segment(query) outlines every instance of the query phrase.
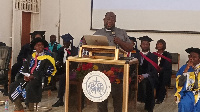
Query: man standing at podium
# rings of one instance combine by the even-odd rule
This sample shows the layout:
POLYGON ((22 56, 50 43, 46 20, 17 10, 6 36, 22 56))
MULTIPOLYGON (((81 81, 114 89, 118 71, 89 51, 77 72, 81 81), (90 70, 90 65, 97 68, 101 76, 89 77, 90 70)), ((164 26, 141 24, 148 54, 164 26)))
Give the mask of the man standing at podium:
MULTIPOLYGON (((118 45, 124 50, 128 52, 132 51, 133 49, 132 45, 128 37, 127 33, 123 30, 116 27, 115 28, 116 16, 113 12, 107 12, 104 19, 104 28, 101 29, 96 31, 94 34, 95 35, 102 35, 107 37, 109 44, 109 46, 114 46, 118 45)), ((111 95, 112 93, 113 102, 114 112, 121 112, 122 110, 123 92, 123 85, 122 83, 118 84, 114 83, 111 83, 111 95)), ((98 112, 108 112, 108 110, 107 106, 108 100, 106 100, 98 104, 98 112)))

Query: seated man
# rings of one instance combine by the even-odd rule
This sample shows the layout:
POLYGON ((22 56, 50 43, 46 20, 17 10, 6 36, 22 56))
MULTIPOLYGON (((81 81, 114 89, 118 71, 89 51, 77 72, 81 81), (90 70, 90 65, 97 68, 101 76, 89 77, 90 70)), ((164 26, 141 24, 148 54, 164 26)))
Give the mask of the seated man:
MULTIPOLYGON (((56 35, 51 35, 50 38, 50 42, 48 48, 49 52, 54 52, 50 54, 53 54, 53 58, 56 59, 56 57, 58 54, 58 52, 59 48, 63 47, 58 43, 56 41, 56 35)), ((52 77, 52 81, 51 84, 52 88, 51 89, 52 91, 57 90, 56 85, 56 77, 52 77)))
POLYGON ((137 42, 135 37, 130 37, 129 35, 129 38, 133 47, 133 50, 130 52, 128 52, 127 57, 135 57, 135 54, 139 52, 140 52, 137 48, 137 42))
POLYGON ((13 98, 15 90, 19 90, 15 88, 18 88, 20 82, 24 83, 23 78, 27 83, 27 85, 25 87, 25 92, 19 91, 17 92, 22 93, 26 93, 26 94, 22 96, 26 96, 25 101, 28 107, 27 111, 34 112, 34 103, 38 103, 41 101, 42 95, 42 77, 46 77, 48 76, 55 75, 56 72, 55 61, 51 56, 47 55, 46 54, 44 51, 44 47, 46 47, 48 46, 48 42, 43 39, 39 38, 35 38, 31 43, 31 44, 29 45, 37 51, 33 53, 32 56, 28 56, 23 62, 23 66, 21 68, 20 72, 23 76, 16 81, 11 84, 10 86, 10 90, 9 95, 11 100, 14 101, 15 109, 14 107, 14 112, 24 112, 24 109, 22 104, 21 103, 21 97, 20 95, 15 98, 13 98))
POLYGON ((56 42, 56 35, 51 35, 50 38, 49 49, 52 53, 53 52, 57 53, 59 48, 62 47, 59 43, 56 42))
MULTIPOLYGON (((63 47, 61 47, 58 51, 57 61, 58 60, 56 63, 58 67, 59 70, 57 71, 59 72, 61 76, 60 75, 59 85, 58 96, 59 100, 54 104, 51 106, 56 107, 63 106, 64 104, 63 99, 65 91, 66 77, 66 64, 65 64, 67 57, 72 56, 76 56, 78 53, 78 49, 74 46, 73 45, 73 37, 69 34, 64 34, 66 35, 62 35, 61 37, 63 40, 63 47)), ((75 63, 71 64, 70 65, 70 71, 72 71, 72 69, 76 69, 77 68, 77 64, 75 63)))
POLYGON ((141 44, 140 46, 142 50, 140 53, 136 53, 135 57, 139 60, 138 75, 138 101, 146 103, 145 104, 145 110, 147 110, 149 112, 153 112, 154 107, 155 105, 154 90, 156 83, 158 79, 158 75, 159 67, 157 64, 157 58, 154 54, 150 52, 150 42, 153 41, 152 39, 147 36, 144 36, 139 38, 140 41, 141 39, 141 44))
POLYGON ((175 95, 178 105, 178 112, 200 112, 200 104, 199 100, 200 90, 199 92, 200 87, 199 83, 200 77, 200 49, 198 48, 189 48, 185 50, 189 54, 188 58, 189 58, 188 62, 180 68, 176 76, 177 76, 176 83, 176 91, 175 95))

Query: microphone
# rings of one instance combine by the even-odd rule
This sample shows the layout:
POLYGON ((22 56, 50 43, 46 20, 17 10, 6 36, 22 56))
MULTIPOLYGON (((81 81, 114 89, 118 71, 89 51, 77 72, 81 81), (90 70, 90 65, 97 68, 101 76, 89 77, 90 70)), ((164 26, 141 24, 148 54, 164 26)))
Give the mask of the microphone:
POLYGON ((116 35, 114 31, 111 32, 113 37, 116 37, 116 35))
MULTIPOLYGON (((112 33, 113 38, 117 36, 116 35, 114 31, 110 32, 112 33)), ((118 43, 117 45, 116 43, 117 47, 118 49, 119 47, 118 43)))

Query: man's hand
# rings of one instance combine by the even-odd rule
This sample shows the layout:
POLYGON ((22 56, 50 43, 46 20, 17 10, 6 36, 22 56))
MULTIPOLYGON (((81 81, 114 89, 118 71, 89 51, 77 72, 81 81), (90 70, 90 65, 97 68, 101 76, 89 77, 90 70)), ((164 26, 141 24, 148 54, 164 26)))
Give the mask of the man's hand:
POLYGON ((142 75, 138 75, 138 82, 140 83, 144 78, 144 76, 142 75))
POLYGON ((29 77, 30 80, 34 79, 34 77, 35 76, 31 75, 29 77))
POLYGON ((189 60, 187 64, 188 67, 194 67, 193 62, 192 60, 189 60))
POLYGON ((113 40, 115 44, 121 44, 122 40, 118 37, 114 37, 114 40, 113 40))
POLYGON ((30 81, 29 77, 25 76, 24 75, 24 80, 28 82, 29 81, 30 81))
POLYGON ((28 82, 29 81, 35 78, 34 77, 33 75, 28 76, 30 77, 24 76, 24 80, 28 82))
POLYGON ((193 62, 193 61, 194 60, 190 59, 187 64, 187 66, 184 71, 184 73, 188 73, 187 72, 190 67, 194 67, 193 62))

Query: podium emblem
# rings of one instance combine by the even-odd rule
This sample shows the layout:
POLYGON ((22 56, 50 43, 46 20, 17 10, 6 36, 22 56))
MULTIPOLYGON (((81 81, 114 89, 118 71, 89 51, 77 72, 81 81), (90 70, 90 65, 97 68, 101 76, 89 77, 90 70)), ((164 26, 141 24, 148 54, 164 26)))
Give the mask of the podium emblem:
POLYGON ((84 77, 82 85, 83 91, 86 97, 90 100, 94 102, 101 102, 107 99, 110 94, 111 90, 111 84, 109 78, 103 73, 99 71, 94 71, 90 72, 84 77))

